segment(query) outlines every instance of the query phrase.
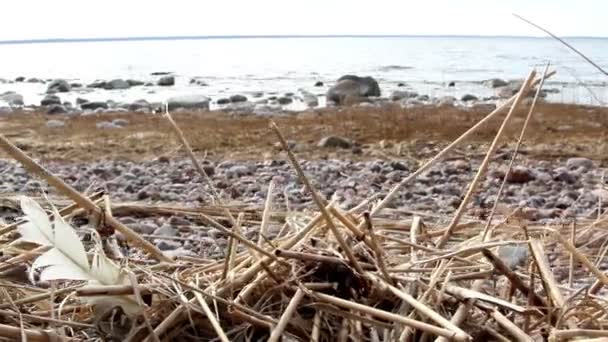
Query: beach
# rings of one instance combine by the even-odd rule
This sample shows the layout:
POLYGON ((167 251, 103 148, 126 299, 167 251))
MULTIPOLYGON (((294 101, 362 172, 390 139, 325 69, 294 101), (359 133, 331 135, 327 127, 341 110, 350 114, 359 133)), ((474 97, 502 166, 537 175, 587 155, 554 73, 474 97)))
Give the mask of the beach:
MULTIPOLYGON (((380 51, 400 39, 392 38, 342 50, 340 59, 354 51, 375 62, 350 61, 321 63, 325 54, 276 64, 276 58, 254 56, 235 71, 248 48, 266 41, 247 40, 223 63, 201 55, 235 48, 223 40, 203 41, 188 58, 175 53, 182 42, 135 42, 139 52, 125 48, 124 55, 151 56, 143 62, 110 60, 108 49, 127 42, 49 44, 42 49, 68 49, 48 58, 65 57, 71 49, 89 44, 93 61, 74 63, 70 72, 62 60, 45 70, 0 70, 0 146, 0 276, 11 302, 0 302, 0 336, 50 341, 65 332, 46 330, 47 322, 66 327, 73 338, 141 341, 161 336, 165 340, 333 340, 339 335, 381 341, 439 336, 458 341, 517 338, 541 339, 571 332, 553 324, 553 309, 569 313, 565 325, 602 332, 603 325, 585 319, 590 315, 603 315, 605 235, 608 206, 608 115, 606 81, 578 64, 574 81, 563 63, 551 69, 558 71, 539 91, 523 80, 531 68, 545 65, 545 59, 514 52, 523 44, 550 44, 547 40, 468 38, 456 43, 448 38, 433 41, 448 53, 435 61, 419 49, 408 58, 403 51, 389 57, 380 51), (29 265, 50 247, 51 254, 82 247, 80 265, 69 258, 40 267, 29 265), (43 209, 33 210, 24 195, 66 219, 67 225, 50 224, 43 209), (59 282, 48 273, 75 264, 78 270, 59 282), (487 65, 471 58, 472 47, 486 48, 487 65), (470 318, 462 321, 457 313, 469 303, 470 318), (51 235, 32 233, 27 229, 50 229, 51 235), (506 54, 503 47, 487 48, 503 42, 515 56, 506 54), (111 270, 101 273, 100 259, 111 270), (14 328, 18 316, 26 325, 14 328), (20 222, 24 214, 33 224, 20 222)), ((295 40, 292 51, 274 41, 274 51, 294 57, 305 44, 330 44, 332 40, 295 40)), ((409 37, 408 44, 427 44, 429 39, 409 37)), ((26 46, 12 58, 34 48, 26 46)))

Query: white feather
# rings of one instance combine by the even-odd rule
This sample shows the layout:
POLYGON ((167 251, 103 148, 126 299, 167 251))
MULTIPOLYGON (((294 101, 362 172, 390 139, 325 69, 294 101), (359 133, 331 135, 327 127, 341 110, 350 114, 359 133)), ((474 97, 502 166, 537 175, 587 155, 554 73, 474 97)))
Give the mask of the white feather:
MULTIPOLYGON (((66 222, 55 209, 54 214, 54 220, 52 224, 45 211, 40 207, 38 203, 29 198, 25 197, 21 200, 21 209, 26 215, 28 221, 17 228, 21 236, 20 240, 27 241, 52 248, 36 259, 32 266, 32 270, 41 269, 40 281, 57 280, 87 280, 89 285, 124 285, 129 283, 119 267, 103 254, 103 250, 100 246, 94 255, 92 264, 89 263, 83 244, 73 228, 66 222)), ((122 307, 126 313, 134 314, 140 311, 140 307, 132 296, 122 296, 120 297, 112 297, 90 298, 94 302, 111 302, 122 307)))

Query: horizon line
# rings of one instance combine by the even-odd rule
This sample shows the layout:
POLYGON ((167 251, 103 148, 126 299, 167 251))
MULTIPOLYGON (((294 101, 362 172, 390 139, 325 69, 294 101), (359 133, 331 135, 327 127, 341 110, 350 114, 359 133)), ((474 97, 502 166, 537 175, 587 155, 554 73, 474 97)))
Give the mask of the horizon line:
MULTIPOLYGON (((28 39, 0 40, 0 45, 21 44, 69 43, 103 42, 138 41, 186 40, 238 39, 273 39, 306 38, 528 38, 543 39, 545 38, 554 39, 548 36, 505 35, 453 35, 405 34, 329 34, 325 35, 303 34, 296 34, 292 35, 187 35, 165 36, 144 36, 122 37, 105 37, 83 38, 50 38, 28 39)), ((603 36, 563 36, 560 38, 571 39, 604 39, 608 38, 603 36)))

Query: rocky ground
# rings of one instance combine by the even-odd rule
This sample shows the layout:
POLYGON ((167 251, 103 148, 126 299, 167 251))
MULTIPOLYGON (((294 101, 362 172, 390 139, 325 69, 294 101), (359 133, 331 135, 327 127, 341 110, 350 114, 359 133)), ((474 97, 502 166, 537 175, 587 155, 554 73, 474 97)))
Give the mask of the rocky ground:
MULTIPOLYGON (((0 118, 0 128, 9 139, 79 191, 107 190, 114 202, 173 203, 188 206, 209 205, 211 189, 187 159, 165 119, 158 116, 134 113, 77 117, 24 113, 0 118), (48 124, 54 120, 64 123, 56 127, 48 124), (99 127, 103 122, 112 123, 112 127, 99 127)), ((304 170, 327 199, 335 199, 343 208, 349 208, 372 196, 382 197, 395 185, 487 113, 483 108, 466 109, 446 106, 411 109, 398 107, 377 111, 354 107, 273 117, 302 163, 304 170)), ((608 163, 608 117, 606 109, 560 105, 541 105, 538 110, 501 202, 507 211, 521 206, 529 220, 569 220, 573 217, 593 217, 608 207, 607 179, 603 176, 608 163)), ((262 207, 270 181, 276 184, 275 210, 315 208, 311 198, 297 178, 268 126, 268 118, 210 113, 177 114, 176 119, 211 178, 224 203, 262 207)), ((403 217, 418 213, 432 220, 445 220, 458 207, 467 186, 473 177, 499 122, 493 121, 424 175, 402 190, 389 208, 403 217)), ((522 110, 511 125, 467 213, 470 218, 482 218, 492 204, 513 150, 513 143, 522 122, 522 110)), ((176 227, 189 222, 175 222, 175 217, 148 219, 126 219, 125 223, 150 238, 162 249, 190 253, 194 242, 216 238, 211 231, 191 233, 197 236, 182 236, 176 227)), ((30 176, 15 162, 2 155, 0 162, 0 194, 39 194, 41 184, 30 176)))

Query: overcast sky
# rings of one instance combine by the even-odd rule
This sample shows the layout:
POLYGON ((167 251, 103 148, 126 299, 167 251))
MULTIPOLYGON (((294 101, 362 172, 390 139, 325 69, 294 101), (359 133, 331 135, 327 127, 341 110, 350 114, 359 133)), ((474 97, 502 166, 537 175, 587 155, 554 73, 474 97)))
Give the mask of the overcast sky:
POLYGON ((284 0, 253 1, 249 0, 173 0, 169 1, 149 0, 2 0, 2 19, 0 23, 0 40, 55 38, 74 38, 148 36, 199 35, 324 34, 417 34, 440 35, 450 34, 475 35, 543 35, 541 32, 513 17, 511 13, 517 13, 562 36, 608 36, 608 27, 605 23, 608 10, 608 0, 458 0, 302 0, 298 1, 284 0))

